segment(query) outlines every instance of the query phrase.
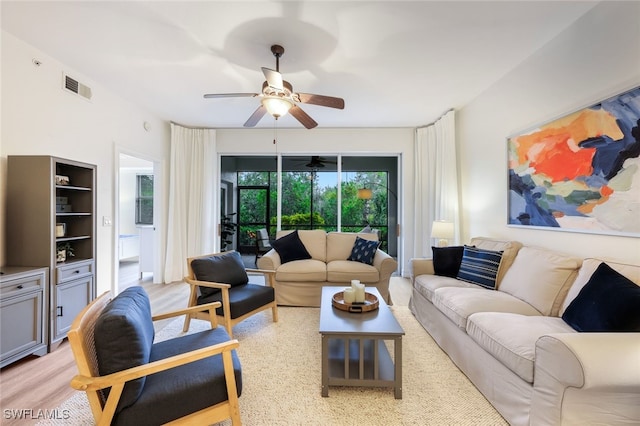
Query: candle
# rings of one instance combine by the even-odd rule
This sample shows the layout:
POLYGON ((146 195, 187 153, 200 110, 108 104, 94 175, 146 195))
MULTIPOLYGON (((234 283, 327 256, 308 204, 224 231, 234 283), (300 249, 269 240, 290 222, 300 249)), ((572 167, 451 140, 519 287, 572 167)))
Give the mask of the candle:
POLYGON ((354 288, 355 298, 355 303, 364 303, 365 299, 365 285, 361 284, 359 280, 353 280, 351 281, 352 285, 353 290, 354 288))
POLYGON ((343 292, 343 296, 345 304, 350 304, 354 303, 355 299, 355 292, 353 288, 345 288, 343 292))

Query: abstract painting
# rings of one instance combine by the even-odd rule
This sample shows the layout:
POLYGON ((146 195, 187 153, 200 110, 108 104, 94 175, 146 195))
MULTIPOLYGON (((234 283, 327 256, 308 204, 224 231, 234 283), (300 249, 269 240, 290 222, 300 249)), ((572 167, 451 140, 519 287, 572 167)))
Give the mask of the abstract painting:
POLYGON ((508 225, 522 226, 617 235, 640 236, 640 86, 526 132, 508 138, 508 225))

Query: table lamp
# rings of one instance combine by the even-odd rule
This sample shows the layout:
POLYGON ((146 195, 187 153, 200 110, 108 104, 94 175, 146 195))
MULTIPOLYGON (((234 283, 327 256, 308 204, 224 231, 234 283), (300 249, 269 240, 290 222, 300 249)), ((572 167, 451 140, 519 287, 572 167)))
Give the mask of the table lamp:
POLYGON ((448 244, 448 240, 454 238, 454 227, 452 222, 443 220, 433 221, 431 233, 431 238, 438 239, 438 247, 446 247, 448 244))

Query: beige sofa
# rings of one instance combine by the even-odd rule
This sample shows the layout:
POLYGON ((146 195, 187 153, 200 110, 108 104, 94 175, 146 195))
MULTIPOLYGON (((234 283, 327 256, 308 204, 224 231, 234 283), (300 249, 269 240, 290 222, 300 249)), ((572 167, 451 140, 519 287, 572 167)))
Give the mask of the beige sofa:
MULTIPOLYGON (((282 263, 279 255, 274 248, 257 260, 257 265, 260 269, 275 270, 276 297, 278 305, 319 307, 320 303, 322 286, 344 287, 350 285, 351 279, 357 279, 369 286, 375 286, 387 303, 391 303, 389 292, 389 281, 392 274, 397 268, 397 261, 381 250, 377 250, 372 265, 348 260, 357 236, 369 240, 377 240, 377 235, 368 233, 354 233, 326 232, 322 230, 299 230, 299 237, 312 258, 282 263)), ((279 231, 276 237, 279 238, 293 231, 279 231)))
MULTIPOLYGON (((503 252, 497 276, 497 290, 493 291, 453 278, 435 275, 432 259, 411 259, 413 288, 410 309, 418 320, 440 346, 511 425, 547 425, 640 424, 640 333, 577 332, 562 319, 562 315, 603 261, 596 259, 581 259, 558 252, 524 246, 517 242, 475 237, 469 244, 483 249, 503 252)), ((608 265, 640 286, 640 266, 605 261, 608 265)))

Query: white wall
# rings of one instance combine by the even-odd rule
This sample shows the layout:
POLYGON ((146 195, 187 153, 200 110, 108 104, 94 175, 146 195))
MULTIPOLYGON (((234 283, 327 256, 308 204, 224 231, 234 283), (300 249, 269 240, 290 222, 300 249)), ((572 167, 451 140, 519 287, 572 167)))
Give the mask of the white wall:
POLYGON ((304 155, 359 154, 373 154, 400 155, 402 163, 402 174, 399 178, 402 190, 400 196, 403 201, 399 215, 399 221, 401 228, 400 236, 403 244, 399 248, 399 255, 402 259, 401 272, 407 271, 408 262, 413 250, 413 215, 414 143, 414 129, 410 128, 362 128, 342 129, 277 129, 277 144, 273 144, 274 136, 274 129, 221 129, 216 131, 217 150, 220 155, 247 154, 300 154, 304 155))
MULTIPOLYGON (((169 125, 154 115, 113 94, 82 74, 50 57, 6 32, 1 32, 2 65, 0 172, 0 210, 3 214, 0 241, 5 241, 5 224, 6 184, 6 155, 54 155, 97 165, 97 287, 99 293, 111 288, 114 282, 113 269, 115 248, 114 227, 102 227, 102 217, 107 216, 112 218, 116 215, 114 195, 115 180, 114 167, 117 147, 126 147, 129 151, 142 153, 151 158, 167 159, 169 155, 169 125), (64 91, 62 87, 62 74, 64 70, 84 84, 92 88, 93 96, 90 102, 64 91), (144 121, 149 122, 151 131, 147 132, 142 126, 144 121), (38 68, 31 62, 35 58, 42 62, 38 68)), ((5 264, 5 248, 3 243, 0 254, 0 264, 5 264)))
POLYGON ((481 235, 514 239, 524 243, 557 249, 582 256, 617 258, 624 261, 640 264, 640 238, 613 236, 507 227, 507 202, 506 137, 597 102, 634 86, 640 85, 640 2, 602 2, 562 33, 459 112, 457 133, 461 156, 460 163, 462 188, 461 199, 463 218, 463 241, 468 241, 470 237, 481 235))

